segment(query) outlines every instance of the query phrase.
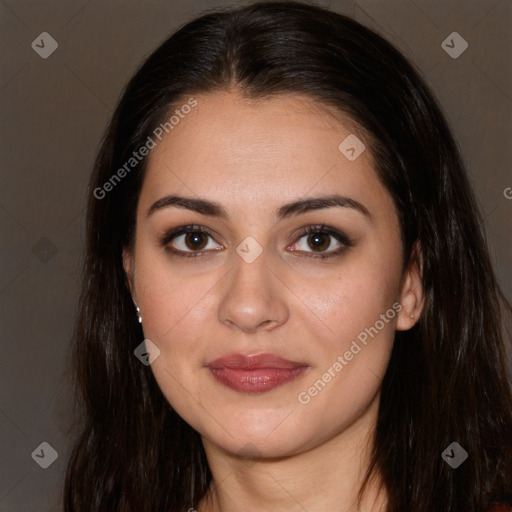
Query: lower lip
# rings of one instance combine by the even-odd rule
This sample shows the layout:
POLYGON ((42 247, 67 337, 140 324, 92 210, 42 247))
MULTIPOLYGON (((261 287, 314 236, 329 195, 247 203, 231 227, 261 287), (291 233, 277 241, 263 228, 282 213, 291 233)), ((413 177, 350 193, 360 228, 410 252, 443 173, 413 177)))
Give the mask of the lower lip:
POLYGON ((208 368, 215 379, 222 384, 238 392, 251 393, 262 393, 276 388, 301 376, 309 367, 299 367, 290 369, 272 368, 267 368, 245 369, 224 367, 222 368, 208 368))

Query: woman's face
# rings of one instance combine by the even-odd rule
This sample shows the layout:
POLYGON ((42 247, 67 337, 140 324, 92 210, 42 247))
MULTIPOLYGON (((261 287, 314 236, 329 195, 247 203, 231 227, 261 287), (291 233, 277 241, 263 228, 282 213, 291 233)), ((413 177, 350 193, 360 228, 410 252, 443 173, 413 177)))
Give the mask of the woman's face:
POLYGON ((402 272, 400 230, 391 197, 376 176, 369 147, 362 151, 348 125, 340 124, 308 99, 290 96, 250 102, 234 92, 196 96, 197 105, 167 133, 151 152, 138 206, 134 251, 124 253, 124 265, 132 283, 132 295, 139 306, 145 338, 151 340, 161 352, 150 366, 164 395, 180 416, 202 435, 204 440, 233 454, 281 457, 312 448, 376 416, 380 386, 391 352, 395 330, 411 328, 419 311, 419 282, 414 271, 402 272))

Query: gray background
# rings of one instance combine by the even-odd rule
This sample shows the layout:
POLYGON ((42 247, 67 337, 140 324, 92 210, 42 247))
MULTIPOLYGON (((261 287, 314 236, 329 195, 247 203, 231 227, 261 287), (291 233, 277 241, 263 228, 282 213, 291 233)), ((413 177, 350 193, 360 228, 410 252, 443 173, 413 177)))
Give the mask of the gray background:
MULTIPOLYGON (((78 293, 77 279, 83 250, 85 188, 99 141, 123 86, 144 58, 177 27, 204 9, 235 4, 218 1, 132 1, 70 0, 64 1, 0 0, 1 54, 0 98, 2 111, 0 219, 1 231, 1 263, 0 286, 1 313, 0 404, 0 511, 59 511, 63 476, 73 436, 67 433, 72 417, 72 400, 69 389, 70 342, 78 293), (30 455, 45 440, 58 452, 58 459, 47 469, 40 468, 30 455), (48 32, 58 43, 58 48, 47 60, 40 57, 30 45, 43 32, 48 32)), ((485 218, 491 252, 500 281, 509 300, 512 296, 511 251, 512 200, 507 200, 503 191, 512 186, 511 163, 512 130, 511 37, 512 5, 510 0, 365 0, 355 1, 317 2, 352 17, 383 34, 417 65, 439 98, 459 142, 485 218), (440 45, 455 30, 470 44, 466 52, 453 60, 440 45)))

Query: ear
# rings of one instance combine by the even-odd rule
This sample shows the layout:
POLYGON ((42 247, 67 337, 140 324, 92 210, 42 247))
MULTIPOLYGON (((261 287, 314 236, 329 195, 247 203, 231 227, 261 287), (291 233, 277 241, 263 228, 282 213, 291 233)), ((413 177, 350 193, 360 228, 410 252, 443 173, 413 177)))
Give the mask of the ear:
POLYGON ((422 278, 423 267, 421 250, 419 242, 415 242, 411 254, 410 261, 402 279, 399 302, 402 306, 397 319, 396 329, 405 331, 413 327, 420 317, 424 307, 424 294, 422 278))
POLYGON ((135 305, 137 306, 137 300, 135 292, 134 281, 134 260, 133 255, 131 250, 126 247, 123 247, 122 254, 123 266, 127 279, 131 294, 135 305))

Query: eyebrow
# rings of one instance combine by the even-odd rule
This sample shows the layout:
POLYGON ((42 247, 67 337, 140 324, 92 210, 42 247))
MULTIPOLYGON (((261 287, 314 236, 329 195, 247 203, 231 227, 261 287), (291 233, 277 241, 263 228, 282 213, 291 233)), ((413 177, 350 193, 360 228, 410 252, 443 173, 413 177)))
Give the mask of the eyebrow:
MULTIPOLYGON (((328 208, 337 207, 349 208, 357 211, 366 216, 371 220, 372 217, 368 209, 361 203, 351 198, 336 194, 324 196, 302 199, 285 204, 278 209, 276 213, 277 219, 281 220, 312 211, 328 208)), ((157 200, 149 209, 147 215, 148 217, 155 212, 164 208, 172 206, 193 211, 203 215, 228 220, 229 216, 223 206, 218 203, 204 199, 185 197, 174 195, 168 195, 157 200)))

